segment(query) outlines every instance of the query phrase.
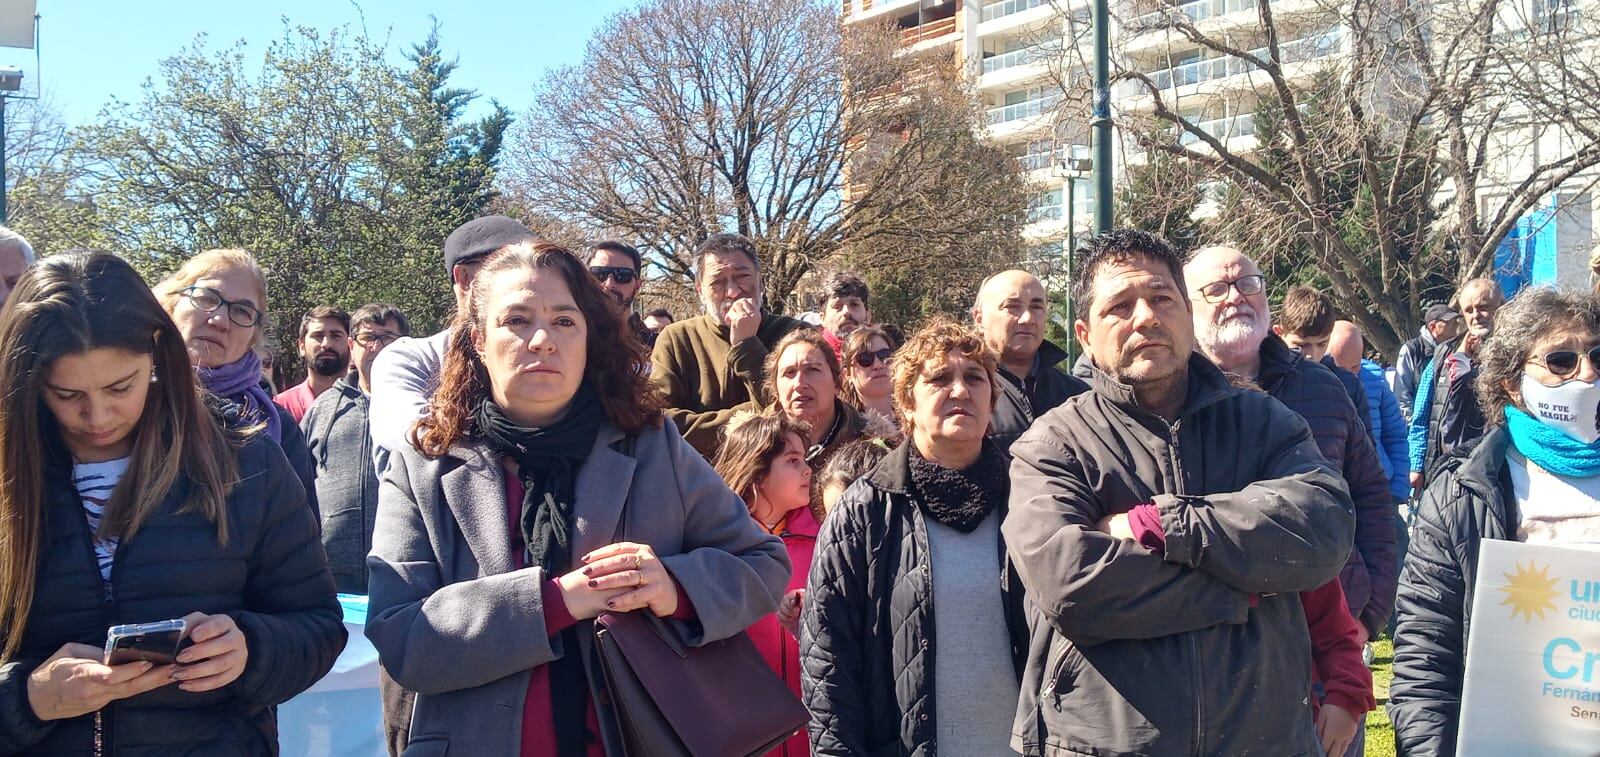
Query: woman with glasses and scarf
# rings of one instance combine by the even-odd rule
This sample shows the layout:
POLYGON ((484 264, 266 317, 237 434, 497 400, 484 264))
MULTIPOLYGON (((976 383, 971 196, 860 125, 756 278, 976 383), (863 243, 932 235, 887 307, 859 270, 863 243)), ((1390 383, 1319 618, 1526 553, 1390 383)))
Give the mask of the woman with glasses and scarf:
POLYGON ((877 326, 865 325, 857 328, 844 337, 842 348, 844 378, 841 397, 845 402, 869 417, 898 430, 898 422, 893 405, 890 373, 895 345, 885 331, 877 326))
POLYGON ((243 249, 217 249, 198 253, 154 288, 156 296, 178 327, 203 388, 230 404, 228 411, 241 426, 261 426, 267 437, 280 446, 305 488, 307 500, 314 512, 319 511, 315 491, 315 467, 302 431, 289 413, 274 402, 261 384, 261 358, 256 348, 265 343, 268 307, 265 276, 251 254, 243 249))
POLYGON ((1479 546, 1486 539, 1600 548, 1600 296, 1538 288, 1524 291, 1498 311, 1494 330, 1479 349, 1476 392, 1490 430, 1476 445, 1445 460, 1424 491, 1411 536, 1411 545, 1400 578, 1389 712, 1394 722, 1399 754, 1455 754, 1469 618, 1477 575, 1479 546))
POLYGON ((369 564, 370 609, 366 632, 394 681, 417 694, 406 755, 620 755, 623 749, 592 652, 592 620, 602 612, 644 611, 669 619, 691 646, 734 636, 777 608, 790 572, 783 543, 753 522, 744 504, 662 415, 660 397, 633 367, 644 353, 619 311, 572 253, 545 242, 524 242, 503 249, 486 260, 453 327, 437 395, 412 432, 414 444, 394 451, 380 484, 378 517, 369 564))

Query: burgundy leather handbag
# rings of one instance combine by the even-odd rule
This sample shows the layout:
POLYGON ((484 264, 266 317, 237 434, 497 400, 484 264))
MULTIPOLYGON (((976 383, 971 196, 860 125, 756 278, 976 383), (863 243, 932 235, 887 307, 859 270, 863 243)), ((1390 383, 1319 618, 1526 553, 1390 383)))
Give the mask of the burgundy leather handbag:
POLYGON ((807 724, 810 715, 785 682, 768 667, 752 641, 744 634, 692 648, 682 641, 672 626, 645 609, 626 613, 602 613, 595 622, 596 651, 616 715, 627 757, 687 756, 696 757, 744 757, 768 753, 807 724))

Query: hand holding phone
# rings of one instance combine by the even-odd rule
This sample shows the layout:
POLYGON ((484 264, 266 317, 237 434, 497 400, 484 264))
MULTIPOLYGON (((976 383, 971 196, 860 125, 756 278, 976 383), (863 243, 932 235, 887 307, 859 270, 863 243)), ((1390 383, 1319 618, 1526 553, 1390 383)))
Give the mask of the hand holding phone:
POLYGON ((103 651, 90 645, 70 643, 65 645, 30 674, 27 683, 28 704, 40 720, 50 721, 75 717, 97 711, 113 701, 123 699, 170 684, 175 665, 155 665, 147 661, 138 661, 110 667, 101 662, 103 651))
POLYGON ((184 642, 188 626, 184 618, 150 623, 113 626, 108 630, 103 659, 104 664, 111 666, 121 665, 137 661, 144 661, 162 665, 174 664, 184 642))
POLYGON ((186 639, 190 645, 175 656, 179 666, 172 674, 173 679, 180 681, 179 689, 190 692, 204 692, 222 688, 238 679, 244 671, 248 660, 248 649, 244 634, 229 615, 212 615, 196 612, 184 617, 188 630, 186 639))

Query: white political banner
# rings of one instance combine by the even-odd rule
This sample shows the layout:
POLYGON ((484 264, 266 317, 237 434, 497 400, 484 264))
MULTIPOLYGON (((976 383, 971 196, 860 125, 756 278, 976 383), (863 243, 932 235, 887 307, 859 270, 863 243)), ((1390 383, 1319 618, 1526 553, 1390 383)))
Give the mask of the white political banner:
POLYGON ((1458 742, 1458 755, 1600 755, 1600 551, 1484 539, 1481 546, 1466 660, 1458 742))

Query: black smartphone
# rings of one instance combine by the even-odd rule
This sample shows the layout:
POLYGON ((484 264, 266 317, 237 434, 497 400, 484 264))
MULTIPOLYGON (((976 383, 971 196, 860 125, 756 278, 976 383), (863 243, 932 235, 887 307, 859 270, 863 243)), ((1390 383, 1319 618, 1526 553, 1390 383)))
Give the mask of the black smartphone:
POLYGON ((108 631, 105 647, 104 663, 113 666, 139 661, 148 661, 157 665, 174 664, 178 653, 185 646, 187 625, 186 620, 177 619, 150 623, 112 626, 108 631))

